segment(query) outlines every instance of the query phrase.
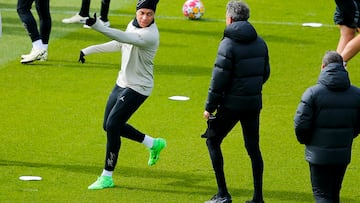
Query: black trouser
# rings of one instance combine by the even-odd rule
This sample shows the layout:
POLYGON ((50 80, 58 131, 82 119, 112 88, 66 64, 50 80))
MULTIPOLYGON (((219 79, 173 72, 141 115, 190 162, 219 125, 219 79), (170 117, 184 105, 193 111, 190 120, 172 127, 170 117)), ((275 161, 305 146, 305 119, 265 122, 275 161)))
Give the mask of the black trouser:
POLYGON ((235 111, 223 108, 220 108, 216 114, 216 118, 211 124, 211 128, 213 128, 214 135, 206 140, 206 141, 214 170, 218 186, 218 194, 222 196, 228 194, 225 178, 223 167, 224 162, 220 145, 226 136, 239 121, 241 123, 244 141, 247 152, 250 157, 252 165, 253 178, 254 184, 254 194, 253 199, 258 201, 263 200, 262 188, 263 170, 263 161, 259 145, 259 121, 260 111, 235 111))
POLYGON ((41 39, 43 43, 44 44, 48 44, 50 36, 51 28, 52 24, 50 12, 49 7, 49 0, 18 0, 17 8, 17 12, 27 31, 32 41, 33 42, 41 39), (31 8, 34 1, 35 1, 35 6, 39 17, 40 29, 40 33, 38 30, 37 24, 35 19, 31 11, 31 8))
POLYGON ((110 171, 114 170, 116 165, 121 144, 121 140, 120 136, 136 141, 141 143, 144 139, 145 135, 127 123, 127 122, 134 112, 139 108, 142 103, 146 100, 147 96, 142 95, 133 90, 129 88, 122 88, 116 85, 113 89, 108 99, 105 111, 103 127, 107 134, 106 158, 105 163, 105 169, 110 171))
MULTIPOLYGON (((101 20, 106 21, 104 22, 108 21, 108 17, 110 2, 110 0, 103 0, 101 1, 101 5, 100 14, 101 20)), ((82 3, 81 8, 79 14, 80 16, 84 17, 88 17, 90 16, 89 11, 90 13, 90 4, 91 0, 82 0, 82 3)))
POLYGON ((311 180, 313 193, 316 203, 340 203, 340 192, 343 179, 347 168, 347 164, 333 165, 318 165, 309 163, 311 180))

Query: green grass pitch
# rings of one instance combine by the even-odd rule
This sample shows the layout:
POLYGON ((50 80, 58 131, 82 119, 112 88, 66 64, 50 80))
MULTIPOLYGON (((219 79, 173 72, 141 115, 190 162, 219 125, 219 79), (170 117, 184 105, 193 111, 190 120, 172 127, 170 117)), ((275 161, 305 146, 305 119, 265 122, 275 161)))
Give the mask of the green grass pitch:
MULTIPOLYGON (((203 1, 206 10, 202 20, 191 21, 184 18, 181 11, 184 0, 161 0, 158 5, 156 22, 160 31, 160 46, 155 61, 155 87, 152 95, 131 119, 130 123, 151 136, 167 138, 168 146, 163 152, 160 161, 153 167, 147 166, 148 152, 143 145, 123 139, 118 165, 114 173, 115 188, 98 191, 90 191, 86 188, 100 175, 103 166, 106 138, 101 126, 105 103, 117 77, 120 61, 120 53, 110 53, 87 56, 85 65, 77 62, 79 50, 87 46, 108 41, 106 37, 90 29, 85 29, 79 24, 62 24, 60 20, 78 12, 81 1, 51 0, 51 9, 53 24, 50 42, 48 61, 24 65, 20 64, 20 55, 30 52, 31 43, 17 15, 15 0, 0 0, 3 33, 0 39, 0 187, 0 202, 166 202, 183 203, 202 202, 210 198, 216 191, 216 184, 205 143, 200 137, 206 126, 202 114, 218 45, 225 26, 225 0, 213 1, 203 1), (43 177, 41 181, 19 181, 20 175, 37 175, 43 177), (184 95, 191 98, 187 101, 172 101, 167 98, 174 95, 184 95)), ((333 22, 334 1, 321 0, 316 1, 304 0, 284 1, 247 0, 251 10, 250 19, 260 35, 267 41, 270 54, 271 76, 263 91, 264 106, 261 115, 261 147, 265 162, 264 181, 264 198, 267 203, 313 203, 308 166, 304 159, 303 146, 297 143, 293 128, 293 117, 301 95, 307 87, 316 83, 320 68, 321 59, 326 50, 335 50, 340 32, 333 22), (315 28, 301 26, 306 22, 321 22, 323 27, 315 28)), ((252 178, 250 162, 244 147, 240 126, 236 126, 223 143, 226 176, 229 190, 235 202, 244 202, 252 197, 252 178)), ((359 181, 360 151, 359 140, 354 140, 353 157, 345 177, 340 199, 345 203, 360 202, 359 181)), ((110 7, 110 20, 113 27, 123 29, 134 16, 136 0, 112 0, 110 7)), ((353 84, 360 86, 360 56, 356 56, 347 66, 353 84)), ((99 13, 100 1, 92 1, 91 13, 99 13)))

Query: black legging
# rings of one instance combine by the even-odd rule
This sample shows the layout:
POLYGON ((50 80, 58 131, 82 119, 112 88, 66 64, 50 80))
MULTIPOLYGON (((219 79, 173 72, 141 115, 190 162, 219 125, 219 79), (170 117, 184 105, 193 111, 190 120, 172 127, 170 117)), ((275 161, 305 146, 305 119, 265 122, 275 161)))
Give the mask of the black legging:
POLYGON ((142 95, 129 88, 122 88, 116 85, 113 89, 108 99, 105 111, 103 127, 107 134, 107 143, 106 152, 105 169, 110 171, 114 170, 116 165, 121 144, 121 136, 136 141, 140 143, 144 140, 145 135, 127 123, 127 122, 134 112, 139 108, 142 103, 146 100, 147 96, 142 95))
POLYGON ((206 141, 214 170, 218 186, 218 191, 219 195, 223 196, 228 193, 225 178, 223 167, 223 162, 224 164, 221 148, 220 146, 223 140, 226 136, 236 124, 236 123, 240 121, 242 128, 245 145, 247 152, 251 159, 253 176, 254 186, 254 194, 253 199, 258 201, 263 200, 262 188, 263 170, 263 161, 261 153, 259 146, 259 119, 260 111, 244 111, 238 112, 223 108, 220 108, 217 112, 215 121, 211 124, 214 131, 215 136, 207 139, 206 141))
POLYGON ((43 43, 44 44, 48 44, 50 36, 51 28, 52 24, 50 12, 49 7, 49 0, 18 0, 17 8, 17 12, 27 31, 32 41, 33 42, 41 39, 43 43), (35 2, 36 10, 38 14, 40 21, 39 20, 40 26, 40 33, 38 30, 37 24, 35 19, 31 11, 31 9, 33 2, 35 2))
MULTIPOLYGON (((110 2, 110 0, 102 0, 101 3, 100 16, 101 20, 105 22, 108 21, 108 17, 110 2)), ((91 0, 82 0, 82 3, 81 8, 79 14, 80 16, 84 17, 88 17, 90 16, 89 11, 90 13, 90 6, 91 0)))

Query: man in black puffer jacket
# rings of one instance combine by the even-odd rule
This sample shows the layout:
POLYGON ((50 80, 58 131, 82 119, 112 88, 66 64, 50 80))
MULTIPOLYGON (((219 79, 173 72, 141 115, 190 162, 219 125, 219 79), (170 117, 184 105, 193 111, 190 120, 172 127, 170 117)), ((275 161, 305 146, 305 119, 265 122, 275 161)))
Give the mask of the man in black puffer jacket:
POLYGON ((344 67, 342 58, 336 51, 330 51, 325 54, 322 64, 322 70, 318 80, 318 84, 307 89, 302 96, 301 101, 297 109, 294 121, 296 137, 299 142, 306 145, 305 152, 305 159, 309 162, 313 194, 317 203, 339 203, 339 198, 341 186, 347 166, 350 162, 353 139, 358 135, 360 126, 360 89, 350 84, 348 73, 344 67))
POLYGON ((216 60, 214 66, 210 87, 204 113, 204 118, 208 120, 208 128, 202 137, 208 138, 206 141, 215 174, 218 187, 218 193, 207 203, 226 202, 233 202, 227 189, 223 167, 223 158, 220 145, 226 136, 236 124, 240 121, 243 131, 246 149, 251 159, 254 182, 254 192, 253 199, 249 203, 263 203, 262 185, 263 173, 263 161, 259 145, 259 118, 262 105, 262 86, 268 80, 270 73, 270 69, 267 45, 263 39, 258 36, 256 31, 252 25, 247 21, 249 17, 249 8, 244 2, 232 0, 227 4, 226 11, 226 25, 223 38, 219 46, 216 60), (212 115, 216 111, 215 117, 212 115))

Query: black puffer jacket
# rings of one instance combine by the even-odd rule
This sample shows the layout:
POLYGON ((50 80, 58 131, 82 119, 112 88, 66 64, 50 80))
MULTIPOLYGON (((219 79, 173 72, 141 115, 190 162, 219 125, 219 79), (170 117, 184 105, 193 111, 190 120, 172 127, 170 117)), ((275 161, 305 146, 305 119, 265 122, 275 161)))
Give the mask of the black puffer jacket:
POLYGON ((318 84, 307 89, 302 96, 301 101, 297 109, 294 120, 295 133, 299 142, 306 145, 305 154, 305 159, 311 163, 316 164, 343 164, 350 163, 351 157, 351 150, 353 139, 358 135, 360 126, 360 89, 351 85, 348 75, 342 64, 336 63, 331 63, 321 71, 318 81, 318 84))
POLYGON ((263 39, 258 36, 256 31, 252 25, 246 21, 239 21, 232 23, 225 28, 224 36, 219 46, 217 56, 212 75, 212 79, 208 94, 208 98, 204 109, 211 113, 212 113, 221 105, 232 110, 258 110, 262 108, 262 86, 267 80, 270 74, 270 70, 268 52, 267 46, 263 39))

